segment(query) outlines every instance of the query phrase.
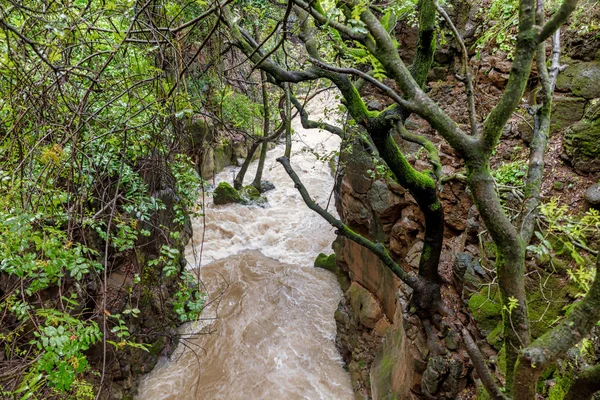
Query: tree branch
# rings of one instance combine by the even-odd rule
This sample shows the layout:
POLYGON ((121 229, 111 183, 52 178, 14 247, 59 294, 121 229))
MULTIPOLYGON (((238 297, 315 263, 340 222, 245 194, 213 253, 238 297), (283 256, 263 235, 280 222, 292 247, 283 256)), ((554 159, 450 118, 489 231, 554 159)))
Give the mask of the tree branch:
POLYGON ((424 286, 420 278, 413 274, 405 271, 391 258, 381 243, 374 243, 353 231, 346 225, 342 222, 334 217, 312 200, 308 192, 291 166, 288 158, 280 156, 277 160, 283 167, 294 183, 302 198, 307 206, 318 214, 334 227, 338 229, 337 233, 349 239, 366 248, 375 254, 395 275, 409 286, 416 291, 420 291, 424 286))
POLYGON ((321 129, 326 130, 340 137, 344 138, 344 133, 342 129, 336 126, 329 124, 325 122, 321 122, 309 120, 309 116, 304 107, 298 100, 295 96, 290 95, 291 101, 300 114, 301 122, 303 128, 308 129, 321 129))
MULTIPOLYGON (((553 51, 551 71, 553 76, 549 76, 549 71, 546 65, 546 49, 545 42, 539 43, 536 53, 536 62, 539 76, 541 81, 543 97, 543 103, 534 109, 534 130, 530 153, 530 157, 527 176, 525 183, 524 198, 520 216, 520 233, 525 244, 530 243, 533 233, 536 219, 538 215, 537 209, 540 202, 540 194, 544 168, 544 157, 548 142, 552 104, 552 97, 557 74, 559 70, 560 46, 560 30, 557 30, 553 37, 553 51)), ((543 0, 538 0, 538 13, 537 17, 540 21, 543 17, 543 0)))
POLYGON ((477 134, 477 123, 474 96, 474 90, 472 77, 469 66, 468 56, 468 52, 461 36, 458 30, 445 10, 436 2, 436 8, 450 27, 461 49, 462 58, 461 58, 463 70, 462 72, 465 85, 468 105, 468 109, 471 128, 471 135, 474 136, 477 134))
POLYGON ((566 22, 568 18, 575 9, 579 0, 564 0, 559 9, 547 23, 543 27, 539 35, 538 42, 540 43, 544 41, 548 38, 566 22))
POLYGON ((573 382, 563 400, 587 400, 591 399, 594 393, 600 391, 600 363, 583 371, 573 382))
POLYGON ((414 134, 407 130, 405 126, 400 122, 396 123, 396 128, 401 137, 405 140, 418 144, 427 150, 428 156, 429 161, 432 166, 434 175, 435 175, 438 181, 440 181, 443 175, 441 162, 438 151, 434 144, 425 137, 420 135, 414 134))
POLYGON ((490 397, 494 400, 508 400, 508 399, 495 382, 488 368, 479 348, 471 336, 467 329, 463 327, 461 331, 467 352, 473 363, 474 367, 490 397))

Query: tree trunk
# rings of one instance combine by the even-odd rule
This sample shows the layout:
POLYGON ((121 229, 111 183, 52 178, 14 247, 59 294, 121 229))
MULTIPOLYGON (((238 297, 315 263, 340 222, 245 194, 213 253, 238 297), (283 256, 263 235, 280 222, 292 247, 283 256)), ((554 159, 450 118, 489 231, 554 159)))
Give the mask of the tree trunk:
MULTIPOLYGON (((270 114, 268 94, 266 83, 267 82, 266 73, 261 69, 262 92, 263 102, 264 117, 263 122, 263 138, 267 138, 269 133, 269 126, 270 114)), ((262 175, 266 158, 266 154, 268 149, 268 142, 264 141, 262 145, 261 152, 256 174, 254 180, 252 184, 259 192, 262 192, 262 187, 261 183, 262 175)))

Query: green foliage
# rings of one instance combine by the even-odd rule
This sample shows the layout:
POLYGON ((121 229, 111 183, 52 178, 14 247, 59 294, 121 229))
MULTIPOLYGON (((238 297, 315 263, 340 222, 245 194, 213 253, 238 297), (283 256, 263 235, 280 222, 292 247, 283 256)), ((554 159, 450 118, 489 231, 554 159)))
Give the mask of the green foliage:
POLYGON ((480 50, 488 45, 493 45, 492 54, 500 50, 508 54, 509 58, 512 58, 512 53, 516 40, 516 27, 518 23, 518 14, 519 2, 516 0, 494 0, 486 10, 480 9, 480 13, 484 13, 485 17, 485 23, 479 28, 483 31, 477 33, 478 38, 474 45, 478 50, 478 56, 480 50))
MULTIPOLYGON (((545 229, 543 233, 538 231, 534 232, 539 242, 526 248, 542 259, 546 259, 553 263, 555 258, 564 258, 574 266, 566 271, 571 280, 578 286, 579 290, 575 297, 582 297, 587 293, 595 275, 594 263, 589 250, 591 242, 600 240, 600 212, 594 209, 590 209, 580 215, 569 214, 569 208, 565 205, 561 205, 556 197, 540 206, 540 215, 545 229)), ((575 305, 571 303, 569 310, 575 305)))
POLYGON ((511 186, 516 187, 523 186, 526 173, 526 165, 521 161, 511 161, 513 162, 503 163, 491 172, 494 178, 498 184, 506 186, 511 186))
POLYGON ((180 289, 175 293, 174 300, 174 309, 182 322, 193 321, 197 320, 203 309, 206 296, 198 290, 198 286, 194 279, 193 275, 187 271, 182 271, 182 279, 178 284, 180 289))
MULTIPOLYGON (((179 76, 181 55, 175 45, 165 50, 143 40, 146 36, 127 34, 129 30, 150 26, 175 26, 205 11, 206 3, 198 0, 185 5, 165 0, 149 14, 141 13, 140 4, 131 0, 53 2, 44 4, 29 0, 16 2, 0 0, 0 189, 0 292, 0 345, 8 365, 22 367, 22 375, 14 377, 2 393, 18 398, 95 398, 92 386, 81 377, 88 367, 85 352, 103 337, 118 349, 125 347, 147 348, 129 333, 128 324, 140 311, 132 305, 112 315, 106 310, 89 310, 87 304, 101 304, 102 271, 106 262, 107 275, 121 266, 117 263, 131 260, 140 241, 154 233, 167 244, 156 255, 165 276, 188 287, 189 279, 180 276, 179 234, 189 219, 189 210, 197 210, 196 201, 201 181, 190 158, 182 153, 181 119, 196 111, 201 97, 210 95, 200 91, 192 95, 178 86, 184 79, 179 76), (101 332, 97 322, 102 319, 102 311, 107 318, 108 332, 101 332)), ((199 292, 179 290, 176 301, 185 305, 186 318, 191 319, 201 307, 199 292)), ((231 108, 242 125, 259 115, 244 99, 236 98, 231 108)), ((190 40, 198 39, 213 24, 202 20, 185 35, 190 40)), ((149 289, 138 279, 125 295, 131 299, 149 289)), ((195 77, 196 72, 190 70, 185 78, 195 77)))
MULTIPOLYGON (((250 132, 254 133, 254 127, 260 127, 260 120, 262 112, 262 106, 251 101, 248 97, 233 90, 229 86, 221 91, 220 103, 221 105, 221 117, 224 122, 246 132, 250 132)), ((259 128, 256 133, 260 132, 259 128)))

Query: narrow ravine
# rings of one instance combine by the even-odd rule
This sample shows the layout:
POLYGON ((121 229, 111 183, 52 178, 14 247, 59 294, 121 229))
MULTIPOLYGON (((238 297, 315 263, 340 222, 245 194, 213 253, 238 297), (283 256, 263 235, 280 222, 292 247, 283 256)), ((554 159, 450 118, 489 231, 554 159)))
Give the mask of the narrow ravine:
MULTIPOLYGON (((211 302, 203 314, 201 321, 184 325, 181 330, 183 340, 171 360, 162 361, 140 384, 138 399, 354 399, 349 376, 335 347, 336 326, 333 316, 342 295, 334 276, 327 271, 313 268, 312 263, 319 252, 329 253, 335 234, 329 225, 305 206, 291 181, 275 158, 283 154, 283 147, 279 146, 269 152, 263 177, 275 184, 275 189, 266 194, 269 202, 266 207, 234 205, 215 206, 207 199, 205 231, 202 218, 194 221, 194 238, 185 251, 190 267, 197 267, 211 302), (204 242, 200 259, 203 230, 204 242)), ((297 118, 292 122, 295 132, 292 164, 314 198, 324 207, 329 201, 333 185, 329 164, 318 160, 308 149, 316 150, 323 155, 339 148, 339 139, 325 132, 303 130, 297 118)), ((318 110, 335 106, 333 96, 321 96, 312 102, 312 118, 320 117, 318 110)), ((231 167, 219 174, 216 180, 231 182, 235 169, 231 167)), ((256 166, 255 162, 247 174, 248 181, 252 179, 256 166)), ((333 210, 332 197, 328 209, 333 210)))

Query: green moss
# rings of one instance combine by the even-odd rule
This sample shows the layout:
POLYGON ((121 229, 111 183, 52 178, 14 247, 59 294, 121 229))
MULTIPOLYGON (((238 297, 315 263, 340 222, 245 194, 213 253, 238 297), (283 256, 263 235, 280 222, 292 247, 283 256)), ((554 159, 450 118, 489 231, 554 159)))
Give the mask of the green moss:
POLYGON ((486 338, 487 342, 498 350, 502 347, 503 341, 503 336, 504 326, 501 320, 492 331, 486 338))
POLYGON ((488 334, 491 333, 502 319, 501 312, 501 305, 498 296, 492 296, 488 299, 487 294, 477 292, 470 297, 468 306, 479 327, 484 334, 488 334))
POLYGON ((393 365, 393 361, 390 355, 386 354, 387 355, 384 355, 381 361, 381 372, 382 376, 386 377, 391 376, 393 365))
POLYGON ((483 385, 480 380, 477 380, 477 400, 491 400, 491 398, 487 392, 487 391, 483 385))
POLYGON ((503 346, 497 355, 497 364, 500 371, 506 376, 506 350, 504 346, 503 346))
POLYGON ((323 253, 320 253, 315 260, 314 265, 314 267, 318 268, 322 268, 330 271, 336 274, 337 268, 335 254, 327 255, 323 253))
POLYGON ((549 326, 556 322, 557 319, 564 315, 564 308, 566 301, 573 297, 578 289, 571 283, 565 281, 555 274, 551 274, 541 277, 542 287, 537 282, 537 287, 528 290, 528 296, 527 298, 531 330, 531 334, 533 338, 539 337, 549 329, 549 326))
POLYGON ((239 193, 242 198, 249 201, 254 201, 260 198, 260 192, 253 186, 246 186, 241 189, 239 193))
POLYGON ((440 209, 441 205, 442 204, 438 201, 439 202, 434 203, 429 206, 430 211, 436 211, 440 209))
POLYGON ((215 189, 213 193, 213 198, 214 204, 219 205, 227 204, 232 203, 242 203, 243 200, 239 193, 230 185, 226 182, 221 182, 215 189))

